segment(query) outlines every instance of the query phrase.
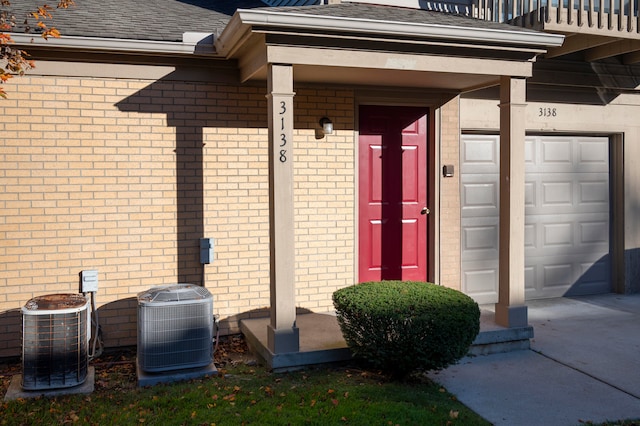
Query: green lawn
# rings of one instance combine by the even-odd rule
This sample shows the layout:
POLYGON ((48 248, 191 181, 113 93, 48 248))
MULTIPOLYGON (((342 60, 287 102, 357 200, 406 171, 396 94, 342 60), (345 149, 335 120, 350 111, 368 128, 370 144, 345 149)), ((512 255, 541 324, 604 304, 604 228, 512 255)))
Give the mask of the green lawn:
POLYGON ((115 358, 110 361, 98 361, 95 365, 95 391, 88 395, 73 395, 51 398, 39 398, 2 402, 0 425, 50 425, 67 424, 124 425, 244 425, 302 425, 489 425, 484 420, 460 403, 440 386, 425 379, 416 379, 403 383, 393 382, 378 374, 356 366, 318 367, 287 373, 269 373, 263 366, 247 365, 243 362, 225 362, 218 375, 190 381, 158 385, 146 388, 137 388, 134 358, 115 358))
MULTIPOLYGON (((421 376, 412 377, 404 383, 391 381, 386 377, 356 364, 339 366, 316 367, 289 373, 270 373, 264 367, 253 364, 241 338, 232 338, 215 353, 220 374, 202 379, 143 388, 137 386, 134 351, 125 351, 102 356, 93 364, 95 369, 95 391, 88 395, 73 395, 51 398, 32 398, 0 403, 0 425, 51 425, 66 424, 89 425, 364 425, 370 426, 421 425, 490 425, 486 421, 460 403, 442 387, 421 376)), ((0 390, 4 396, 11 378, 20 372, 20 362, 0 365, 0 390)), ((640 426, 640 422, 629 420, 607 423, 601 426, 640 426)))

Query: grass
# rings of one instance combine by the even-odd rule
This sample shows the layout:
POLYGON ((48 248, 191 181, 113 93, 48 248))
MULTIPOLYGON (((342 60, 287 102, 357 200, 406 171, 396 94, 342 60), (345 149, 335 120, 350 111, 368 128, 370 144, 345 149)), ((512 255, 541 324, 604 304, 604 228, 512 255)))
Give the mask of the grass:
POLYGON ((467 408, 438 385, 426 379, 415 379, 404 383, 394 382, 379 374, 355 366, 320 367, 287 373, 269 373, 264 367, 248 365, 244 362, 224 361, 218 375, 190 381, 158 385, 146 388, 137 388, 134 359, 130 356, 117 356, 110 360, 95 363, 95 391, 89 395, 72 395, 49 398, 33 398, 2 403, 0 425, 73 424, 118 425, 289 425, 490 425, 486 421, 467 408))
MULTIPOLYGON (((295 372, 274 374, 254 364, 241 338, 232 336, 216 351, 216 362, 220 374, 202 379, 138 388, 135 366, 135 351, 125 351, 103 355, 93 363, 95 370, 95 391, 88 395, 70 395, 51 398, 38 397, 0 403, 0 425, 42 425, 65 424, 88 425, 302 425, 365 425, 369 426, 422 425, 491 425, 458 401, 442 387, 421 376, 412 376, 406 383, 395 382, 380 374, 357 365, 310 368, 295 372)), ((0 393, 5 396, 11 378, 20 372, 20 362, 0 365, 0 393)), ((622 420, 599 424, 599 426, 640 426, 640 420, 622 420)), ((584 425, 595 425, 584 421, 584 425)))

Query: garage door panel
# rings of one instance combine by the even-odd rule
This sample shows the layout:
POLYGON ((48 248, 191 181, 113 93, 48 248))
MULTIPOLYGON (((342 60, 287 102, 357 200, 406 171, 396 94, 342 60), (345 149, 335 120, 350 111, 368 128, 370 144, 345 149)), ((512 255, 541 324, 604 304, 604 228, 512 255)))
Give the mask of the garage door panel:
MULTIPOLYGON (((576 218, 571 215, 548 215, 528 216, 525 226, 525 247, 543 251, 547 250, 564 249, 569 245, 573 253, 590 253, 596 250, 607 252, 609 242, 609 222, 608 217, 601 214, 584 214, 580 218, 576 218), (529 233, 532 233, 531 240, 527 238, 529 233)), ((527 256, 534 256, 539 254, 527 251, 527 256)))
POLYGON ((573 198, 573 181, 562 180, 558 179, 559 180, 547 180, 541 182, 542 196, 540 208, 543 208, 563 206, 564 207, 572 207, 574 203, 573 198))
POLYGON ((498 214, 499 210, 499 203, 498 196, 499 190, 497 182, 483 182, 481 178, 474 182, 461 182, 461 201, 468 216, 494 216, 498 214))
POLYGON ((588 173, 595 172, 600 172, 609 168, 609 160, 608 145, 600 143, 600 141, 589 138, 585 139, 577 138, 578 152, 578 157, 577 161, 578 169, 576 171, 588 173))
POLYGON ((566 287, 570 286, 573 280, 573 264, 566 262, 565 263, 547 264, 542 268, 542 277, 543 281, 542 286, 543 288, 562 287, 566 287))
POLYGON ((530 293, 534 293, 536 289, 538 270, 535 266, 529 265, 525 265, 525 292, 530 293))
POLYGON ((461 142, 461 174, 478 174, 495 173, 499 162, 499 146, 496 141, 496 137, 492 135, 466 135, 461 142))
POLYGON ((543 233, 542 245, 542 249, 545 250, 553 248, 568 248, 573 246, 574 240, 573 224, 569 222, 562 223, 562 222, 555 221, 552 223, 546 223, 542 224, 543 233))
MULTIPOLYGON (((531 299, 561 296, 565 294, 590 294, 610 291, 609 232, 609 174, 608 139, 601 137, 527 137, 525 144, 526 167, 525 188, 525 297, 531 299)), ((496 150, 499 140, 498 136, 475 137, 469 140, 463 134, 463 141, 470 163, 461 165, 462 196, 461 201, 463 290, 479 301, 489 299, 490 280, 493 280, 493 302, 497 301, 498 275, 498 243, 499 203, 499 164, 488 165, 495 155, 494 151, 480 154, 481 162, 473 161, 472 155, 484 149, 496 150), (482 163, 482 172, 474 167, 482 163)))
POLYGON ((593 212, 608 212, 609 204, 608 174, 600 173, 598 174, 581 174, 567 177, 568 174, 561 175, 555 174, 544 175, 538 174, 528 174, 525 189, 525 207, 527 215, 551 214, 565 214, 578 215, 593 212), (533 194, 528 197, 528 193, 533 194), (527 186, 531 186, 530 190, 527 186))
POLYGON ((474 288, 473 298, 479 303, 495 303, 495 284, 498 280, 498 265, 496 260, 486 260, 484 261, 467 261, 467 267, 462 275, 462 288, 474 288))
POLYGON ((464 258, 466 260, 495 259, 498 253, 498 223, 488 223, 486 224, 477 224, 473 226, 469 226, 465 227, 462 233, 462 239, 461 243, 463 248, 464 258))
POLYGON ((541 160, 537 168, 538 172, 541 168, 548 171, 555 170, 560 171, 570 169, 573 165, 573 145, 570 140, 552 138, 554 139, 542 139, 539 144, 540 150, 541 160))
POLYGON ((599 221, 585 221, 578 224, 579 231, 578 233, 579 239, 578 244, 586 246, 589 245, 598 245, 604 248, 609 242, 609 220, 601 220, 599 221))
POLYGON ((468 174, 461 177, 461 204, 463 208, 465 216, 482 218, 485 217, 497 217, 499 214, 499 196, 498 177, 494 174, 468 174))
POLYGON ((538 223, 529 223, 525 225, 525 249, 535 249, 538 245, 539 238, 538 235, 538 223))
MULTIPOLYGON (((606 181, 601 175, 599 180, 587 181, 587 177, 578 184, 579 204, 587 206, 592 204, 596 204, 596 208, 609 204, 609 189, 606 181)), ((596 178, 594 176, 589 176, 588 179, 596 178)))

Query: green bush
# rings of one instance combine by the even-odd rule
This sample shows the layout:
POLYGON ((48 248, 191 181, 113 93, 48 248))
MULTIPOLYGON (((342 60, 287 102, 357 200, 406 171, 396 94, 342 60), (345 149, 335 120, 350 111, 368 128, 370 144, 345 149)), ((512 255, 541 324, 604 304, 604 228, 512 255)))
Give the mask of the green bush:
POLYGON ((376 368, 380 368, 397 378, 401 378, 415 370, 440 370, 456 362, 467 354, 468 349, 478 333, 480 312, 477 303, 459 291, 429 283, 421 282, 384 281, 362 283, 333 292, 333 301, 343 335, 354 356, 365 359, 376 368))

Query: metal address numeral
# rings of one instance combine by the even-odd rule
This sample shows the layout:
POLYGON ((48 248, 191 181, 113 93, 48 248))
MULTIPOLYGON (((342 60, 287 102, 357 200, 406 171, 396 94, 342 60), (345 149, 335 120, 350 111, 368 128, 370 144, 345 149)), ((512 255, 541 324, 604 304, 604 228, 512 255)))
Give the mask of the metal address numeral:
MULTIPOLYGON (((287 110, 285 101, 281 101, 280 104, 281 109, 279 113, 282 117, 281 118, 281 130, 285 130, 285 119, 284 115, 287 110)), ((279 150, 279 160, 283 163, 287 161, 286 152, 288 152, 284 149, 279 150)), ((284 147, 287 144, 286 135, 283 133, 280 134, 281 142, 280 147, 284 147)))

